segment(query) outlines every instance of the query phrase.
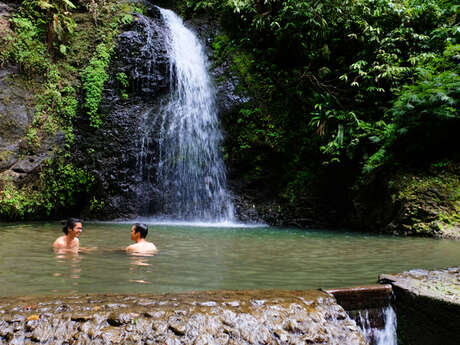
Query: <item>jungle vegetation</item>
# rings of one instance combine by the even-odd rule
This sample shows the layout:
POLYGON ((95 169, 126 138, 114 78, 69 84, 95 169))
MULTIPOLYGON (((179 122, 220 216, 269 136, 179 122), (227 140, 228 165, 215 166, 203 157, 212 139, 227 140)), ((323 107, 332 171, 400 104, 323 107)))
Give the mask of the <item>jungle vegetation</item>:
POLYGON ((77 110, 86 115, 91 126, 96 128, 102 124, 103 116, 98 110, 102 95, 104 83, 108 78, 107 69, 115 43, 115 37, 123 26, 131 22, 133 12, 143 10, 134 4, 126 1, 84 0, 26 0, 21 2, 16 11, 9 19, 9 29, 0 39, 0 66, 11 64, 17 65, 26 81, 24 85, 36 96, 35 116, 26 136, 27 144, 21 154, 29 154, 40 149, 42 141, 60 132, 65 134, 65 145, 55 147, 54 159, 48 158, 37 179, 32 183, 18 186, 8 180, 0 181, 0 219, 40 219, 62 215, 75 209, 80 209, 82 204, 89 203, 90 210, 100 207, 100 203, 93 195, 94 176, 89 172, 75 166, 72 157, 72 146, 74 142, 74 128, 77 110))
POLYGON ((458 104, 460 93, 460 49, 459 4, 455 0, 322 0, 318 1, 276 0, 214 0, 186 1, 182 9, 185 16, 193 17, 203 12, 218 18, 224 29, 213 42, 217 64, 231 61, 233 73, 240 77, 240 92, 251 98, 240 110, 236 121, 229 125, 228 157, 250 181, 277 181, 277 192, 293 202, 312 188, 320 176, 326 176, 331 186, 356 186, 378 171, 414 167, 425 169, 432 164, 445 165, 458 160, 459 145, 456 136, 460 127, 458 104))
MULTIPOLYGON (((248 99, 234 116, 223 119, 226 132, 225 156, 230 168, 250 185, 270 185, 275 196, 294 204, 320 186, 339 196, 365 182, 371 174, 409 168, 426 169, 431 166, 444 167, 459 159, 458 131, 460 122, 458 106, 460 90, 460 50, 459 3, 452 0, 183 0, 171 1, 185 18, 207 15, 218 20, 221 28, 213 42, 214 66, 230 65, 229 73, 239 78, 237 92, 248 99)), ((99 127, 104 119, 98 108, 115 37, 121 28, 132 19, 132 11, 143 11, 133 2, 102 0, 25 0, 10 21, 11 33, 0 39, 0 64, 16 63, 30 79, 40 79, 35 121, 28 134, 31 142, 39 142, 41 132, 65 131, 67 145, 57 162, 50 162, 50 171, 42 174, 38 192, 9 188, 0 200, 1 216, 11 218, 40 217, 53 211, 57 205, 62 208, 77 204, 77 194, 97 204, 90 192, 92 176, 71 167, 70 150, 76 110, 85 112, 92 126, 99 127)))

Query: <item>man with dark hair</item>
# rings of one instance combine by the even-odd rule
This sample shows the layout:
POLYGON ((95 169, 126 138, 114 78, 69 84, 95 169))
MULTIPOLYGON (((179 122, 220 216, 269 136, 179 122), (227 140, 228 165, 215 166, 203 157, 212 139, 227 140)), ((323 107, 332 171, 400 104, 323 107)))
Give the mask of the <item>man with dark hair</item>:
POLYGON ((53 244, 53 249, 58 250, 65 249, 74 251, 78 251, 79 247, 79 238, 78 238, 82 231, 82 223, 83 223, 81 219, 73 218, 69 218, 64 225, 62 229, 65 235, 58 237, 53 244))
POLYGON ((154 254, 158 252, 156 246, 152 243, 145 240, 148 232, 148 228, 146 224, 136 223, 131 228, 131 239, 137 243, 128 246, 125 250, 129 253, 136 254, 154 254))

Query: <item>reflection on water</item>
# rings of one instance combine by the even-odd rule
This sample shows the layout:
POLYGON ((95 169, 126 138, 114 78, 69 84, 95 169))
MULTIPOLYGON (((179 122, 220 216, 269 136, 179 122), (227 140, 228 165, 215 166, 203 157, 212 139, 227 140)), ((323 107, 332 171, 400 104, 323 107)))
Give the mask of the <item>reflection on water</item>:
MULTIPOLYGON (((139 258, 133 257, 131 261, 131 265, 138 266, 151 266, 151 264, 146 262, 146 259, 144 258, 139 258)), ((131 269, 133 269, 132 267, 131 269)))
POLYGON ((78 250, 72 249, 65 249, 61 248, 57 249, 54 249, 55 255, 56 267, 56 271, 52 276, 64 280, 71 284, 72 288, 68 288, 63 290, 57 289, 53 289, 50 291, 57 293, 69 293, 78 292, 78 279, 80 279, 82 270, 81 265, 82 257, 79 255, 78 250))
MULTIPOLYGON (((152 271, 152 270, 147 267, 152 266, 152 264, 147 261, 147 256, 154 256, 152 255, 142 256, 142 257, 138 255, 134 255, 134 252, 128 255, 130 255, 130 263, 131 265, 129 269, 131 273, 135 276, 141 275, 145 276, 149 276, 152 271)), ((152 284, 152 282, 142 279, 129 279, 128 282, 131 283, 148 284, 152 284)))
POLYGON ((460 265, 460 242, 455 241, 420 238, 403 238, 323 231, 305 231, 290 229, 266 228, 197 228, 181 226, 150 225, 147 239, 154 242, 160 251, 156 256, 141 256, 129 255, 121 249, 130 244, 130 224, 85 223, 85 230, 80 239, 81 245, 87 249, 76 253, 52 251, 51 244, 61 231, 58 223, 31 223, 27 224, 0 224, 0 295, 27 295, 81 293, 156 293, 198 290, 271 288, 290 289, 329 288, 375 283, 379 273, 394 273, 416 268, 432 269, 460 265))

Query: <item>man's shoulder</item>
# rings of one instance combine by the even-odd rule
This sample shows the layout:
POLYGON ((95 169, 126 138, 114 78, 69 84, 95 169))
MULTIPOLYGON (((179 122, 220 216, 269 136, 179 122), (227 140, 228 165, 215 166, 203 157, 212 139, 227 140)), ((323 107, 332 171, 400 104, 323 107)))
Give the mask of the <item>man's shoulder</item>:
POLYGON ((132 244, 126 247, 126 250, 131 250, 137 248, 138 244, 137 243, 133 243, 135 244, 132 244))
POLYGON ((137 251, 143 248, 141 244, 139 243, 135 243, 133 244, 132 244, 127 247, 126 248, 127 251, 137 251))
POLYGON ((53 246, 53 247, 58 246, 65 245, 65 235, 63 235, 59 237, 54 241, 53 246))
POLYGON ((142 247, 148 249, 153 250, 157 250, 156 246, 151 242, 145 241, 147 242, 144 242, 142 247))
POLYGON ((136 243, 129 246, 125 249, 129 252, 156 252, 157 250, 156 246, 153 243, 149 242, 145 242, 141 243, 136 243))
MULTIPOLYGON (((62 235, 55 240, 52 246, 55 248, 67 248, 66 235, 62 235)), ((71 243, 70 246, 71 247, 78 247, 79 245, 79 240, 78 238, 74 238, 71 243)))

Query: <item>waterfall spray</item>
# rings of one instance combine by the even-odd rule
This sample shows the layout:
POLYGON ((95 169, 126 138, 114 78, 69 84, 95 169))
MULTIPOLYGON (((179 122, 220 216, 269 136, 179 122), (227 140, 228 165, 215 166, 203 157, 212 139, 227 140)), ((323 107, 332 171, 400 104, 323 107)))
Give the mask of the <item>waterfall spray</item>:
POLYGON ((160 194, 160 207, 163 215, 174 219, 216 222, 233 221, 233 207, 227 190, 225 166, 220 150, 222 139, 217 113, 214 90, 207 71, 207 60, 202 46, 193 32, 186 28, 180 18, 170 10, 159 9, 170 33, 170 38, 167 46, 170 63, 170 79, 171 91, 168 99, 162 107, 155 121, 160 133, 158 141, 159 153, 157 183, 160 194))

